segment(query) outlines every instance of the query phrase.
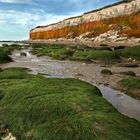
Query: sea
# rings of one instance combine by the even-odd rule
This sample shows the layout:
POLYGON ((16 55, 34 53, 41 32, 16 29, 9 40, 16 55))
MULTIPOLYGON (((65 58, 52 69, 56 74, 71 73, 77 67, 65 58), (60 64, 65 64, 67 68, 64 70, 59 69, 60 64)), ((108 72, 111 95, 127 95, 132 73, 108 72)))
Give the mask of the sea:
POLYGON ((23 45, 25 43, 18 42, 14 42, 10 41, 6 42, 7 41, 2 42, 1 40, 0 45, 1 48, 3 44, 8 44, 9 45, 16 44, 23 45))

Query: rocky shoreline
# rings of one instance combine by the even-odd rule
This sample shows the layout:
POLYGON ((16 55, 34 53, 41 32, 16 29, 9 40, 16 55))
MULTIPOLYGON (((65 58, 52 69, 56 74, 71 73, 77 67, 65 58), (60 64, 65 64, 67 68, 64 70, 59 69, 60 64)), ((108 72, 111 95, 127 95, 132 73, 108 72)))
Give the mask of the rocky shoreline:
POLYGON ((92 40, 94 40, 98 39, 101 40, 98 38, 100 37, 97 37, 92 39, 87 38, 79 39, 66 39, 64 38, 56 39, 40 40, 42 39, 38 40, 29 40, 25 41, 25 43, 29 43, 34 44, 38 43, 41 44, 57 44, 72 45, 86 45, 90 47, 97 47, 97 48, 101 46, 101 47, 103 46, 111 48, 122 46, 128 47, 132 47, 135 46, 140 45, 140 38, 130 38, 122 37, 118 38, 118 40, 120 39, 121 41, 114 42, 113 40, 114 40, 112 37, 112 41, 106 41, 108 40, 101 41, 96 41, 96 42, 92 40))

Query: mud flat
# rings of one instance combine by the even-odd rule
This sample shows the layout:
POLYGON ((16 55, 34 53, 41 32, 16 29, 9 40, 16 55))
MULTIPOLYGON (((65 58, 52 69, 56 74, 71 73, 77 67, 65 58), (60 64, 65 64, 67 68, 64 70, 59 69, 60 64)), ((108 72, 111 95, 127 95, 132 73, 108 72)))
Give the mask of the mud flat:
POLYGON ((123 114, 136 119, 140 121, 140 112, 139 107, 140 109, 140 103, 139 101, 113 89, 117 89, 117 82, 126 76, 118 74, 118 72, 129 71, 133 69, 133 71, 139 75, 140 75, 140 67, 132 68, 131 68, 118 67, 114 66, 108 68, 115 73, 117 74, 109 75, 102 75, 101 72, 104 68, 99 64, 92 64, 94 63, 89 64, 81 62, 70 61, 66 61, 54 60, 49 57, 37 57, 28 52, 30 51, 28 50, 23 50, 28 53, 27 57, 21 57, 20 55, 20 51, 16 51, 11 55, 12 59, 16 62, 12 62, 7 64, 0 65, 4 68, 16 67, 20 67, 27 68, 31 69, 33 74, 37 74, 39 73, 43 75, 48 78, 48 77, 55 78, 76 78, 81 80, 86 81, 94 85, 98 86, 98 87, 101 91, 104 98, 114 106, 119 111, 123 114), (105 85, 109 87, 107 87, 103 86, 105 85))

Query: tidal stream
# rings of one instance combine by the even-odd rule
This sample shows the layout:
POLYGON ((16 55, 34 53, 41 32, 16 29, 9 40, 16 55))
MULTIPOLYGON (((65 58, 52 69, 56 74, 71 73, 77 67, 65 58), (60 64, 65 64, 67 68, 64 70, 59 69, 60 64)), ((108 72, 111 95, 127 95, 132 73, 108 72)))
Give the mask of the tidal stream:
MULTIPOLYGON (((98 64, 87 64, 82 62, 66 61, 54 60, 48 57, 37 57, 31 54, 29 50, 22 50, 22 52, 25 52, 27 56, 20 56, 21 51, 14 51, 11 57, 11 58, 15 61, 10 63, 2 65, 3 68, 16 67, 20 67, 27 68, 31 69, 33 74, 38 74, 38 73, 42 74, 46 77, 57 78, 77 78, 84 81, 88 82, 96 86, 100 89, 101 92, 103 97, 110 103, 121 113, 131 118, 133 118, 139 121, 140 121, 140 101, 137 100, 125 94, 100 84, 101 79, 102 80, 106 80, 107 77, 102 78, 100 72, 103 68, 98 64)), ((111 69, 119 71, 117 70, 123 71, 124 68, 113 68, 111 69)), ((139 74, 140 70, 138 67, 134 70, 139 74)), ((112 78, 112 85, 114 81, 112 78)), ((112 77, 115 78, 115 77, 116 76, 112 77)))

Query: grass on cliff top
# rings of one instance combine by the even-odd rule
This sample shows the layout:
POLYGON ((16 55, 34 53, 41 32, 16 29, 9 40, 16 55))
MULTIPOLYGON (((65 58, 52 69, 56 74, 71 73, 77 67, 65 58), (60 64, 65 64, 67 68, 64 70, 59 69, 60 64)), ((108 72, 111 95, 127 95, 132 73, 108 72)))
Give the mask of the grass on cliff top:
POLYGON ((9 68, 11 69, 6 69, 0 72, 0 122, 8 125, 8 127, 13 134, 19 140, 116 140, 120 139, 125 140, 139 140, 140 134, 140 123, 121 114, 110 104, 102 97, 100 91, 95 87, 85 82, 73 79, 47 79, 41 76, 36 76, 28 74, 23 69, 15 68, 9 68))
POLYGON ((80 60, 88 61, 97 60, 101 60, 106 62, 113 61, 119 61, 121 60, 120 56, 122 57, 129 58, 129 57, 140 60, 140 46, 136 46, 132 48, 117 49, 117 50, 112 51, 106 48, 90 48, 86 46, 75 46, 57 45, 52 45, 48 44, 44 45, 39 44, 37 45, 33 45, 33 53, 38 55, 38 56, 42 55, 46 55, 54 58, 55 59, 63 59, 80 60))
POLYGON ((10 45, 4 44, 3 47, 0 47, 0 63, 4 63, 11 62, 12 61, 10 57, 9 58, 8 54, 9 56, 14 49, 19 49, 20 46, 15 44, 16 45, 10 45))

